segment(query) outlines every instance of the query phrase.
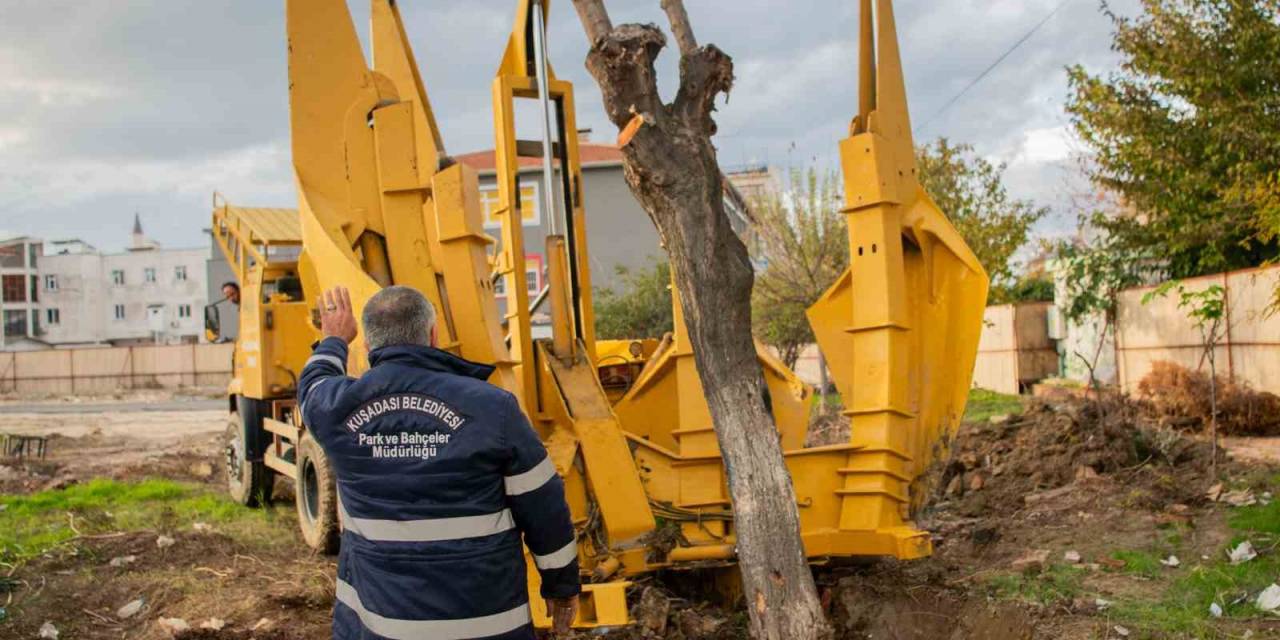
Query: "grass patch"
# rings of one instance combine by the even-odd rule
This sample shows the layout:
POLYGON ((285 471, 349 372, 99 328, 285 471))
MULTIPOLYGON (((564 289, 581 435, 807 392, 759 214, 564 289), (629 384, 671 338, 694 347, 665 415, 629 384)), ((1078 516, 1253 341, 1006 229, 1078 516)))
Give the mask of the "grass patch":
POLYGON ((1228 520, 1230 527, 1235 531, 1268 534, 1275 536, 1280 536, 1280 501, 1274 500, 1267 505, 1258 505, 1234 510, 1228 520))
POLYGON ((1161 563, 1161 558, 1150 552, 1144 551, 1131 551, 1118 551, 1112 554, 1113 558, 1124 563, 1122 570, 1127 573, 1155 579, 1166 568, 1161 563))
POLYGON ((1034 604, 1047 606, 1070 601, 1081 594, 1083 590, 1083 569, 1067 565, 1053 564, 1037 574, 1006 573, 990 577, 985 584, 990 594, 1001 599, 1016 600, 1034 604))
POLYGON ((64 489, 21 496, 0 496, 0 560, 9 563, 21 562, 40 555, 80 535, 139 530, 174 531, 188 529, 196 522, 203 522, 236 539, 257 546, 271 546, 282 543, 293 544, 294 514, 292 509, 247 509, 200 486, 159 479, 128 483, 104 479, 96 479, 64 489))
POLYGON ((1023 402, 1020 396, 1004 394, 983 389, 974 388, 970 390, 963 421, 970 422, 984 422, 997 415, 1014 415, 1021 414, 1024 408, 1023 402))
MULTIPOLYGON (((1122 600, 1116 603, 1112 618, 1132 627, 1162 637, 1215 638, 1222 635, 1218 622, 1209 616, 1209 606, 1215 602, 1224 610, 1224 619, 1240 621, 1264 617, 1254 604, 1258 593, 1280 577, 1280 555, 1275 547, 1280 541, 1280 503, 1233 509, 1227 521, 1235 533, 1231 545, 1247 539, 1260 551, 1255 560, 1232 566, 1222 551, 1201 564, 1179 569, 1177 575, 1159 597, 1153 600, 1122 600)), ((1148 562, 1142 553, 1121 552, 1115 556, 1126 561, 1126 571, 1131 558, 1138 570, 1145 571, 1148 562)))
POLYGON ((828 410, 843 410, 843 403, 840 394, 836 392, 826 394, 818 393, 813 394, 810 398, 810 406, 811 410, 815 409, 821 406, 828 410))

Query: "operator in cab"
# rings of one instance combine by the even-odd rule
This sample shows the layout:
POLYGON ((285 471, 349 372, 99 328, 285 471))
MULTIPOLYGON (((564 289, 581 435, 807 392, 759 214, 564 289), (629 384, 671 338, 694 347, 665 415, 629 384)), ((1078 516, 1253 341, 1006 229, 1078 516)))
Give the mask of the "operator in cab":
POLYGON ((534 639, 522 541, 541 575, 541 590, 556 633, 566 633, 576 613, 580 588, 576 536, 564 495, 563 481, 513 395, 486 382, 495 369, 436 349, 435 312, 430 302, 416 289, 393 285, 372 296, 363 310, 362 325, 371 368, 358 379, 345 375, 349 347, 358 330, 347 289, 339 287, 325 293, 319 310, 323 337, 301 373, 298 400, 306 426, 325 452, 335 475, 342 532, 332 632, 335 639, 534 639))
POLYGON ((238 337, 239 331, 241 292, 239 285, 233 281, 227 281, 222 284, 220 288, 223 298, 211 306, 217 314, 217 330, 218 334, 217 343, 234 342, 238 337), (222 305, 226 302, 230 307, 224 315, 222 305))

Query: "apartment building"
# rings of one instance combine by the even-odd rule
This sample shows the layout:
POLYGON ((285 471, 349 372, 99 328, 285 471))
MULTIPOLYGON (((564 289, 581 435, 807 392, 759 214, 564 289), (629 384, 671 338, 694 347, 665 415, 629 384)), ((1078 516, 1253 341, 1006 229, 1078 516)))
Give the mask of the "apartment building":
POLYGON ((3 330, 0 334, 0 349, 19 350, 45 348, 41 339, 42 331, 40 322, 39 289, 36 265, 42 250, 42 242, 38 239, 22 236, 0 241, 0 317, 3 321, 3 330))
POLYGON ((206 302, 206 252, 201 249, 165 249, 144 235, 139 220, 135 218, 133 240, 128 250, 118 253, 104 253, 79 240, 50 241, 38 261, 40 339, 54 346, 89 344, 133 345, 138 344, 168 344, 196 342, 203 333, 202 309, 206 302))

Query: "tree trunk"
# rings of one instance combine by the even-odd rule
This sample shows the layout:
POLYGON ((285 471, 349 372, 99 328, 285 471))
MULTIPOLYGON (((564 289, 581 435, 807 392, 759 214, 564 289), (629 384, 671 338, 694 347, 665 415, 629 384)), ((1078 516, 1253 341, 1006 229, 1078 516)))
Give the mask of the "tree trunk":
POLYGON ((661 0, 681 49, 681 85, 674 103, 663 104, 658 93, 654 61, 667 40, 656 25, 611 25, 602 0, 573 0, 592 45, 586 65, 602 90, 607 115, 619 129, 628 185, 654 223, 669 256, 695 358, 724 460, 734 509, 738 554, 754 639, 801 640, 830 637, 801 541, 795 494, 773 419, 765 403, 766 388, 751 335, 750 295, 755 277, 746 247, 732 229, 724 208, 722 176, 711 139, 717 129, 711 117, 717 95, 730 89, 733 79, 732 60, 715 46, 697 46, 681 0, 661 0))

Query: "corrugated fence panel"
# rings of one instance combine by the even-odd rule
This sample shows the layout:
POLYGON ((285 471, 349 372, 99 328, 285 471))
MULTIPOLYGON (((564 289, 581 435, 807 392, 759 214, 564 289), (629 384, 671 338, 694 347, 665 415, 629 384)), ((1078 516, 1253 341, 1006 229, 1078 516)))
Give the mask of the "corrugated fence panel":
MULTIPOLYGON (((1216 284, 1226 289, 1227 333, 1214 352, 1219 376, 1245 382, 1257 389, 1280 394, 1280 313, 1273 313, 1272 303, 1280 281, 1280 266, 1199 277, 1183 281, 1189 291, 1197 291, 1216 284)), ((1117 349, 1120 383, 1126 391, 1133 392, 1155 362, 1168 361, 1196 370, 1208 370, 1200 331, 1187 316, 1187 310, 1178 308, 1179 297, 1176 292, 1143 304, 1142 300, 1154 287, 1145 287, 1125 291, 1118 298, 1117 349)))
POLYGON ((25 352, 0 352, 0 390, 19 393, 65 395, 110 393, 120 389, 198 387, 222 387, 230 381, 233 344, 201 345, 180 345, 67 349, 25 352))
POLYGON ((118 389, 132 388, 131 370, 132 365, 131 348, 88 348, 69 350, 73 355, 73 379, 76 393, 109 393, 118 389))
POLYGON ((980 388, 1007 394, 1018 394, 1019 388, 1017 369, 1017 351, 999 351, 995 352, 979 352, 976 359, 972 386, 980 388))
POLYGON ((1014 325, 1015 309, 1013 305, 988 306, 984 313, 984 324, 978 349, 979 353, 990 352, 1010 351, 1016 349, 1016 337, 1014 331, 1014 325))
POLYGON ((1273 306, 1280 284, 1280 267, 1231 273, 1227 278, 1230 350, 1228 363, 1235 379, 1243 381, 1258 389, 1280 394, 1280 311, 1273 306))
POLYGON ((1019 393, 1023 385, 1038 381, 1056 374, 1058 369, 1058 355, 1053 341, 1048 338, 1047 316, 1051 303, 1022 303, 1024 304, 992 306, 986 309, 975 369, 973 386, 1009 394, 1019 393))
POLYGON ((71 360, 66 354, 54 351, 15 352, 13 368, 16 383, 14 389, 17 393, 47 394, 62 394, 71 393, 71 360))

